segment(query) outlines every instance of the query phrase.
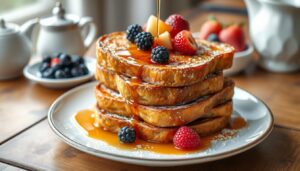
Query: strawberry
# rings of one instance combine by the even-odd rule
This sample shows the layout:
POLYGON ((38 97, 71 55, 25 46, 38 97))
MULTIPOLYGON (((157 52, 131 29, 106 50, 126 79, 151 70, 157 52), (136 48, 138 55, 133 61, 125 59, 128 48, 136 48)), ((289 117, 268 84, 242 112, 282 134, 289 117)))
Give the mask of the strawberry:
POLYGON ((196 53, 198 46, 197 48, 197 44, 191 33, 191 32, 184 30, 180 32, 175 36, 175 37, 173 41, 173 46, 174 50, 180 52, 181 54, 188 55, 194 55, 196 53))
POLYGON ((221 42, 227 43, 233 46, 237 52, 245 50, 246 46, 245 38, 244 33, 242 29, 239 25, 235 24, 236 25, 232 25, 222 30, 219 35, 219 38, 221 42))
POLYGON ((222 25, 216 20, 214 19, 216 18, 211 17, 211 19, 205 22, 202 26, 200 30, 200 36, 199 34, 200 39, 207 39, 209 35, 213 34, 213 33, 218 35, 222 29, 222 25))
POLYGON ((176 148, 185 150, 194 149, 200 146, 201 142, 199 135, 191 128, 190 128, 186 126, 183 126, 178 129, 173 138, 173 142, 176 148))
POLYGON ((173 27, 172 28, 170 32, 171 36, 171 37, 175 37, 180 31, 184 30, 188 30, 190 29, 188 21, 184 19, 181 15, 175 14, 174 14, 170 16, 166 19, 165 23, 169 25, 173 27))
POLYGON ((60 59, 58 58, 52 58, 51 61, 51 67, 56 65, 60 63, 60 59))

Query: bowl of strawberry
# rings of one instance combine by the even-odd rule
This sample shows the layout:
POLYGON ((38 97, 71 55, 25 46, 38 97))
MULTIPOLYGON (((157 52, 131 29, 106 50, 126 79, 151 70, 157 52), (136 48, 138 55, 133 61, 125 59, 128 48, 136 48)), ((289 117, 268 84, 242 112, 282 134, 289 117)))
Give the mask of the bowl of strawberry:
POLYGON ((61 53, 57 54, 51 55, 44 57, 42 61, 28 66, 24 68, 24 73, 25 77, 42 85, 46 87, 53 88, 69 88, 77 85, 83 83, 92 79, 94 75, 94 71, 95 59, 91 58, 84 58, 80 56, 76 55, 72 55, 61 53))
POLYGON ((242 71, 247 68, 247 66, 251 63, 252 59, 252 54, 254 50, 253 46, 249 43, 247 43, 245 39, 245 35, 241 24, 233 24, 226 26, 222 26, 222 24, 213 17, 210 17, 202 26, 200 29, 199 35, 195 35, 200 37, 200 39, 204 39, 213 42, 224 43, 232 45, 235 49, 235 52, 233 60, 233 64, 231 68, 224 71, 225 75, 231 75, 236 74, 242 71))

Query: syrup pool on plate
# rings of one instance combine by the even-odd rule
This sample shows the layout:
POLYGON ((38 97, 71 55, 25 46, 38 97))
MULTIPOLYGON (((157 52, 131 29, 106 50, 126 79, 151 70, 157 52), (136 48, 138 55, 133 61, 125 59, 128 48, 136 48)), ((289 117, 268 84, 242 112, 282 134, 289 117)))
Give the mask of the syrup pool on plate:
MULTIPOLYGON (((157 153, 164 154, 185 154, 203 151, 209 148, 213 140, 224 140, 234 137, 236 132, 228 132, 222 133, 222 132, 209 136, 201 138, 201 146, 196 149, 187 151, 183 150, 176 149, 172 143, 168 144, 164 144, 154 143, 149 142, 138 139, 136 139, 135 143, 129 144, 125 144, 119 141, 117 134, 112 133, 105 131, 98 127, 94 126, 94 114, 93 110, 88 109, 79 111, 75 116, 75 119, 80 126, 84 129, 89 137, 106 142, 108 144, 117 148, 128 150, 145 150, 157 153)), ((237 117, 230 121, 229 130, 232 129, 232 130, 239 129, 243 128, 248 123, 240 117, 237 117)))
POLYGON ((188 151, 176 149, 173 144, 165 144, 153 143, 145 141, 138 139, 136 139, 135 143, 129 144, 125 144, 119 141, 117 134, 111 133, 107 131, 105 131, 100 128, 95 126, 94 123, 94 114, 93 110, 85 109, 87 110, 83 110, 79 111, 75 116, 75 119, 80 126, 87 132, 87 136, 96 139, 103 141, 110 145, 115 147, 118 148, 126 150, 146 150, 158 153, 165 154, 184 154, 191 153, 204 150, 208 148, 209 148, 210 145, 213 137, 212 136, 210 137, 202 138, 202 143, 200 147, 194 150, 190 150, 188 151))

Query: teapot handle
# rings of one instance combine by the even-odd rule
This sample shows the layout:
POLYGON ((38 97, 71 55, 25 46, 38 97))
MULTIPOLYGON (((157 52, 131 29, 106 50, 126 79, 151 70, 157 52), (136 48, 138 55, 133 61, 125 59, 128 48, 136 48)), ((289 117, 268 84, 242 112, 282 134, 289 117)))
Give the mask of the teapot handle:
POLYGON ((88 34, 85 36, 84 41, 84 45, 86 50, 93 42, 96 36, 97 32, 97 28, 91 17, 84 17, 80 19, 79 25, 81 30, 81 32, 84 27, 89 26, 88 29, 89 27, 88 34))

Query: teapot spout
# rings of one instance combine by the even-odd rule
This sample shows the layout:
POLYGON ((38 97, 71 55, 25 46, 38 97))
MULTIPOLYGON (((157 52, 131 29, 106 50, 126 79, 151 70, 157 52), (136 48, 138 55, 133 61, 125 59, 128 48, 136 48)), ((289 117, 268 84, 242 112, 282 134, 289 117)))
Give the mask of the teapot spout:
POLYGON ((32 33, 34 29, 34 28, 39 21, 39 19, 37 18, 35 19, 33 19, 26 22, 21 26, 21 33, 23 33, 31 42, 32 40, 32 33))
POLYGON ((258 11, 259 11, 260 7, 260 2, 257 1, 259 0, 245 0, 245 1, 247 8, 248 13, 250 20, 253 19, 253 18, 258 11))

